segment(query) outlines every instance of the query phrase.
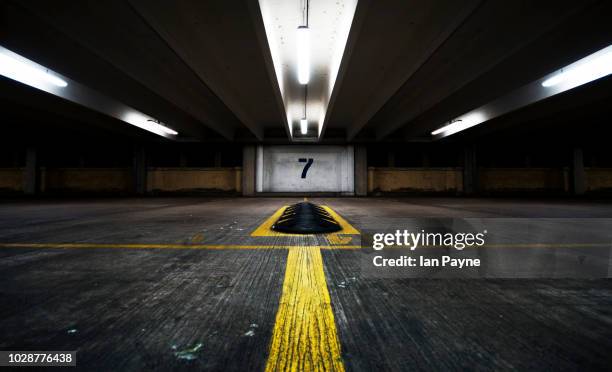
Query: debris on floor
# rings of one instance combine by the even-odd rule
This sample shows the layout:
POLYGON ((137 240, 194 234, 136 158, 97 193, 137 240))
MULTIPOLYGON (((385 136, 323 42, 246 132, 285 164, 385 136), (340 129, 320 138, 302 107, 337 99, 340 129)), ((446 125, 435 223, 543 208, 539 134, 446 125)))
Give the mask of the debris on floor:
POLYGON ((259 327, 258 324, 254 323, 252 323, 249 325, 249 329, 244 335, 244 336, 251 337, 255 335, 255 329, 259 327))
POLYGON ((340 282, 336 285, 340 288, 346 288, 350 286, 351 284, 356 282, 357 280, 357 278, 353 276, 354 277, 347 278, 347 279, 340 282))
MULTIPOLYGON (((177 357, 177 359, 186 360, 194 360, 198 358, 198 357, 197 353, 202 349, 203 345, 202 343, 198 343, 191 347, 183 350, 177 351, 174 352, 175 357, 177 357)), ((172 349, 173 350, 177 350, 177 346, 173 344, 172 349)))

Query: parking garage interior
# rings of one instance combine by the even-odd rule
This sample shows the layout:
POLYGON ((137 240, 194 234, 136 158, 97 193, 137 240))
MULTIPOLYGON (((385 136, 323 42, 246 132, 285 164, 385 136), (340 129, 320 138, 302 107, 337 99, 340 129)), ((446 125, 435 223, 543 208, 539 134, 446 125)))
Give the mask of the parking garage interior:
POLYGON ((148 2, 143 0, 58 2, 0 0, 0 365, 53 366, 10 357, 34 352, 71 353, 77 370, 212 370, 217 371, 524 370, 607 370, 612 363, 612 233, 612 78, 612 3, 604 1, 450 1, 296 0, 148 2), (427 259, 478 258, 481 267, 379 267, 377 263, 398 258, 390 242, 380 251, 373 247, 377 235, 405 231, 482 236, 483 245, 458 248, 441 240, 429 247, 422 241, 404 254, 427 259), (308 233, 274 229, 311 205, 335 231, 308 233))

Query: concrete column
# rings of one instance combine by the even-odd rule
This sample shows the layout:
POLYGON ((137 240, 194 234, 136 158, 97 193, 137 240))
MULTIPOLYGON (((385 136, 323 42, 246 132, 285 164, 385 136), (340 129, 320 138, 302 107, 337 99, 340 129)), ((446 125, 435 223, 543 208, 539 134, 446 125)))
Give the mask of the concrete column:
POLYGON ((354 171, 354 178, 355 196, 366 196, 368 188, 368 179, 367 156, 367 147, 364 145, 356 145, 354 148, 354 164, 355 162, 354 171))
POLYGON ((463 190, 465 195, 473 195, 477 193, 478 189, 478 170, 477 165, 476 152, 473 146, 469 146, 464 149, 464 156, 463 179, 463 190))
POLYGON ((256 167, 256 146, 252 145, 245 145, 243 148, 243 154, 242 177, 242 192, 243 196, 251 196, 255 195, 256 167))
POLYGON ((429 168, 430 166, 430 159, 429 152, 425 151, 422 154, 422 166, 425 168, 429 168))
POLYGON ((395 166, 395 153, 392 151, 388 151, 387 156, 387 167, 392 168, 396 167, 395 166))
POLYGON ((221 167, 222 161, 222 155, 221 151, 215 151, 214 158, 214 167, 217 168, 221 167))
POLYGON ((583 195, 586 190, 586 179, 584 166, 583 153, 582 148, 574 148, 573 152, 572 167, 572 179, 573 191, 575 195, 583 195))
POLYGON ((25 167, 23 177, 23 189, 25 194, 30 195, 35 195, 38 189, 39 179, 37 152, 37 150, 35 147, 28 147, 26 150, 25 167))
POLYGON ((136 145, 134 149, 133 165, 133 169, 134 191, 137 195, 142 195, 146 194, 147 186, 147 174, 146 153, 145 149, 143 145, 136 145))

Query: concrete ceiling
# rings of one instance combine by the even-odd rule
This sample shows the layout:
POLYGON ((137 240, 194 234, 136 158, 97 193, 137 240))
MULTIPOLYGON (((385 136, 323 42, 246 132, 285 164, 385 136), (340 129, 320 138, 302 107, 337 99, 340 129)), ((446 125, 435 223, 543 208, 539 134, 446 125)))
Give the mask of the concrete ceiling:
MULTIPOLYGON (((202 140, 289 141, 288 124, 293 121, 288 97, 299 95, 295 86, 284 86, 283 79, 287 80, 294 72, 291 19, 276 19, 275 24, 289 31, 277 33, 278 41, 286 42, 287 56, 280 80, 273 58, 275 53, 264 23, 266 1, 182 0, 166 4, 144 0, 114 1, 85 1, 1 0, 0 5, 0 44, 91 88, 167 123, 178 130, 182 139, 202 140)), ((336 84, 329 84, 330 70, 315 65, 311 99, 313 107, 322 102, 317 120, 322 117, 323 139, 371 141, 390 139, 430 139, 429 132, 448 120, 493 100, 556 69, 612 43, 612 31, 608 23, 612 16, 612 2, 591 0, 580 1, 560 0, 526 1, 358 0, 345 49, 338 59, 336 84)), ((318 57, 326 55, 325 48, 334 32, 333 21, 313 0, 310 22, 320 30, 315 42, 318 57)), ((1 95, 32 107, 42 100, 28 100, 23 93, 13 94, 15 86, 0 79, 1 95)), ((300 0, 269 1, 269 5, 286 11, 299 9, 300 0)), ((46 105, 45 110, 62 110, 62 105, 46 105)), ((350 2, 333 2, 339 6, 350 2)))
POLYGON ((263 139, 264 127, 278 125, 285 116, 276 96, 277 86, 266 70, 266 48, 262 47, 256 29, 261 23, 261 17, 245 2, 207 1, 175 1, 172 7, 161 7, 161 3, 144 1, 78 1, 52 2, 34 1, 5 1, 1 3, 5 20, 0 43, 10 49, 57 71, 79 82, 124 102, 177 128, 189 137, 202 138, 202 128, 209 128, 227 139, 245 136, 263 139))
POLYGON ((286 111, 290 135, 294 139, 317 139, 321 133, 328 107, 329 100, 333 90, 358 0, 339 0, 335 1, 321 0, 259 0, 268 41, 273 59, 275 74, 278 80, 286 111), (297 30, 298 26, 306 27, 309 34, 309 69, 310 80, 305 86, 298 82, 298 51, 297 30), (308 132, 304 136, 300 132, 299 121, 304 118, 308 119, 308 132))
POLYGON ((605 15, 610 15, 610 6, 604 2, 590 1, 579 2, 573 1, 470 1, 464 2, 430 1, 399 1, 371 2, 367 8, 365 19, 358 34, 350 59, 347 63, 343 86, 337 97, 329 125, 345 127, 350 140, 359 134, 379 140, 388 137, 398 129, 415 126, 415 121, 425 114, 435 113, 435 119, 409 133, 413 136, 427 136, 430 130, 460 114, 470 110, 547 73, 610 43, 610 34, 605 15), (443 105, 451 95, 462 102, 453 106, 451 110, 443 105), (481 81, 477 89, 471 88, 475 81, 481 81), (566 45, 560 45, 560 40, 566 40, 566 45))

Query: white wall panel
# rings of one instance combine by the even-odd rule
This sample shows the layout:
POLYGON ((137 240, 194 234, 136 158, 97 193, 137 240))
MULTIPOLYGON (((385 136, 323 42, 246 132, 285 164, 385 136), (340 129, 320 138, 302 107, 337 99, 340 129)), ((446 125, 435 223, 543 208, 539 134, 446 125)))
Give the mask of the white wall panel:
POLYGON ((354 154, 352 146, 295 146, 259 146, 257 153, 257 192, 334 192, 350 194, 354 193, 354 154), (312 163, 305 174, 303 179, 302 175, 305 167, 308 163, 308 159, 312 159, 312 163), (300 159, 306 159, 306 162, 300 162, 300 159))

